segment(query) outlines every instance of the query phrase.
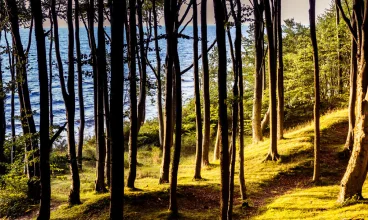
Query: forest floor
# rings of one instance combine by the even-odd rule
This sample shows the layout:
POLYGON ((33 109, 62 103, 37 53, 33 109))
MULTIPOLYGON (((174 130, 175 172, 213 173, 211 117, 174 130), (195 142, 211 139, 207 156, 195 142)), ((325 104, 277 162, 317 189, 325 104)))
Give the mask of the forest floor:
MULTIPOLYGON (((268 138, 258 144, 252 144, 250 139, 246 137, 245 162, 245 176, 249 208, 242 206, 243 202, 239 198, 239 190, 238 171, 235 175, 234 219, 361 219, 368 216, 368 203, 364 202, 344 206, 338 205, 336 201, 339 190, 339 184, 346 167, 347 159, 341 156, 348 128, 347 110, 338 110, 325 115, 321 119, 321 166, 322 170, 320 183, 316 185, 311 181, 313 172, 313 147, 314 131, 312 123, 306 123, 290 130, 285 133, 285 138, 278 143, 278 147, 281 158, 278 162, 263 162, 268 150, 269 144, 268 138)), ((124 197, 124 219, 216 219, 219 213, 220 179, 219 161, 215 161, 202 169, 202 180, 197 181, 193 179, 194 171, 194 160, 193 149, 183 149, 179 170, 178 185, 178 202, 180 215, 174 218, 168 213, 169 198, 169 184, 158 185, 161 158, 159 149, 152 147, 144 147, 138 150, 138 168, 136 184, 136 189, 132 190, 125 188, 124 197)), ((52 179, 52 219, 108 219, 109 199, 109 193, 99 194, 93 193, 95 176, 93 164, 86 166, 81 174, 81 205, 69 207, 67 201, 70 185, 70 179, 69 175, 60 176, 52 179)), ((368 184, 364 184, 363 195, 368 196, 368 184)), ((35 217, 36 212, 28 215, 25 219, 35 217)), ((125 167, 127 168, 127 154, 125 154, 125 167)), ((124 170, 127 175, 128 168, 124 170)))

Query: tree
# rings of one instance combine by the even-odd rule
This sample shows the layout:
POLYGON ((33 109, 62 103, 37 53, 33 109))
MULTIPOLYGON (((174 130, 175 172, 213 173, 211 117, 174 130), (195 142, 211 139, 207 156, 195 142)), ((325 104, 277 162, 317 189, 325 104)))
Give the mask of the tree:
POLYGON ((37 46, 38 74, 39 72, 40 100, 40 164, 41 198, 40 209, 38 219, 50 219, 50 201, 51 197, 50 170, 50 149, 51 149, 49 137, 49 109, 48 76, 46 54, 45 36, 43 26, 43 16, 41 4, 41 0, 31 0, 30 2, 35 25, 35 31, 37 46))
MULTIPOLYGON (((366 106, 367 80, 368 69, 366 65, 368 57, 367 48, 368 44, 367 40, 368 28, 368 0, 353 0, 353 6, 354 14, 357 20, 357 32, 353 32, 355 31, 348 21, 344 18, 354 39, 357 43, 358 52, 357 54, 359 63, 357 79, 357 113, 354 136, 354 145, 347 169, 341 182, 340 192, 337 200, 342 203, 351 198, 362 199, 362 187, 367 175, 368 156, 368 152, 365 150, 367 146, 367 137, 365 134, 368 122, 366 118, 367 110, 366 106)), ((343 17, 345 17, 342 8, 339 8, 343 17)))
POLYGON ((75 144, 74 128, 75 114, 75 102, 74 79, 74 36, 72 14, 72 0, 68 0, 67 5, 67 14, 68 36, 68 59, 69 63, 68 68, 68 75, 67 84, 65 84, 63 65, 61 58, 60 52, 57 14, 55 9, 56 1, 52 0, 51 3, 51 8, 53 20, 54 27, 55 45, 55 50, 59 71, 59 75, 62 94, 64 101, 66 110, 67 124, 67 136, 68 148, 69 166, 72 178, 72 183, 68 201, 72 205, 76 204, 80 204, 80 181, 77 162, 75 144))
POLYGON ((115 220, 123 219, 123 208, 124 180, 124 146, 123 123, 123 104, 124 82, 124 64, 123 60, 124 42, 124 25, 126 16, 125 1, 112 0, 111 23, 111 91, 110 95, 111 99, 111 108, 110 117, 113 119, 110 124, 111 136, 111 175, 110 198, 110 219, 115 220))
POLYGON ((104 10, 104 0, 98 0, 98 37, 97 60, 97 104, 97 120, 96 118, 97 126, 97 132, 96 136, 97 144, 97 159, 96 166, 97 172, 96 183, 95 188, 96 192, 102 192, 106 191, 104 177, 106 149, 105 143, 104 122, 104 83, 106 72, 106 52, 105 43, 104 18, 103 10, 104 10))
POLYGON ((318 50, 316 34, 316 30, 315 19, 316 19, 315 12, 315 0, 309 0, 310 8, 309 12, 310 16, 310 29, 311 37, 313 48, 314 70, 315 98, 314 111, 314 168, 313 181, 318 182, 320 177, 320 112, 320 108, 319 110, 320 102, 320 96, 319 73, 318 54, 318 50))
POLYGON ((202 149, 202 165, 209 165, 209 156, 210 134, 210 100, 209 77, 208 57, 207 36, 207 0, 201 0, 201 34, 202 42, 201 46, 202 52, 202 66, 203 74, 202 78, 203 82, 203 104, 204 108, 203 123, 204 130, 203 134, 202 149))
POLYGON ((137 114, 136 79, 136 60, 135 58, 137 41, 136 43, 136 17, 135 8, 136 0, 129 0, 129 10, 130 8, 129 17, 129 58, 128 56, 129 64, 129 70, 130 92, 130 125, 129 148, 129 171, 127 183, 127 187, 134 188, 134 184, 136 176, 137 156, 137 141, 138 127, 137 114))
POLYGON ((165 0, 165 7, 169 7, 168 11, 165 10, 165 24, 172 23, 173 31, 170 35, 170 44, 168 45, 170 53, 173 55, 173 63, 175 82, 175 86, 174 88, 176 93, 175 97, 176 101, 175 110, 176 108, 175 117, 175 145, 170 178, 170 202, 169 209, 174 215, 178 214, 177 195, 176 197, 178 171, 180 159, 182 135, 182 99, 181 76, 180 65, 179 61, 178 50, 178 27, 180 26, 178 21, 177 12, 178 4, 177 0, 172 1, 168 4, 168 0, 165 0), (173 21, 169 21, 170 18, 173 21))
POLYGON ((278 56, 278 60, 277 81, 277 95, 278 101, 277 116, 277 136, 278 140, 279 140, 283 139, 284 127, 284 75, 283 54, 283 39, 282 35, 281 18, 281 0, 277 0, 275 1, 276 13, 276 21, 277 31, 275 34, 277 33, 278 56))
POLYGON ((79 0, 74 0, 75 2, 75 29, 76 51, 77 70, 78 76, 78 93, 79 105, 80 123, 78 135, 78 154, 77 152, 78 163, 79 169, 82 170, 82 162, 83 150, 84 139, 85 117, 84 103, 83 90, 83 83, 82 79, 83 79, 82 71, 81 50, 80 40, 79 25, 80 20, 79 19, 80 15, 79 4, 79 0))
POLYGON ((264 8, 263 4, 263 0, 259 4, 259 0, 253 0, 254 10, 254 28, 255 50, 255 57, 256 55, 255 64, 255 69, 254 78, 255 80, 253 104, 252 129, 253 141, 258 142, 262 140, 261 119, 262 102, 263 84, 263 53, 264 37, 263 14, 264 8))
POLYGON ((266 24, 268 43, 268 60, 269 82, 269 90, 270 104, 269 102, 270 110, 270 148, 266 160, 278 161, 279 155, 277 151, 277 125, 276 102, 276 92, 277 70, 276 53, 275 48, 273 24, 271 12, 272 6, 270 6, 270 1, 264 1, 265 10, 266 24))
MULTIPOLYGON (((3 80, 2 63, 2 58, 0 55, 0 161, 4 162, 5 161, 4 148, 5 139, 6 129, 5 108, 5 96, 3 80)), ((4 164, 0 164, 0 175, 4 175, 6 170, 4 164)), ((0 29, 0 41, 2 36, 2 31, 0 29)))
POLYGON ((220 0, 213 0, 216 26, 216 34, 218 46, 218 88, 219 98, 218 102, 219 106, 218 110, 220 131, 221 145, 220 156, 221 178, 221 188, 220 211, 220 215, 221 219, 227 219, 228 204, 229 198, 229 163, 228 140, 228 133, 227 110, 227 106, 226 102, 227 96, 227 90, 226 86, 227 76, 227 66, 226 51, 225 30, 225 26, 224 3, 220 0))
MULTIPOLYGON (((192 0, 193 2, 193 53, 194 75, 194 79, 195 101, 196 123, 196 161, 194 179, 201 179, 202 152, 202 136, 203 138, 202 129, 202 124, 200 96, 199 73, 198 50, 198 21, 197 2, 196 0, 192 0)), ((208 42, 203 42, 206 44, 208 42)))

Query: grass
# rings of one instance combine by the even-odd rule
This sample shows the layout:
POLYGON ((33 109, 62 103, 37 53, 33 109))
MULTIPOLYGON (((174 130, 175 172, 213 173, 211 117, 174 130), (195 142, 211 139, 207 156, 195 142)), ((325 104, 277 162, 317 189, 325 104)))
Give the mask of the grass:
MULTIPOLYGON (((342 206, 335 203, 339 190, 338 184, 345 170, 347 160, 339 160, 338 154, 343 148, 347 130, 347 110, 338 110, 327 114, 321 118, 322 176, 321 186, 315 186, 311 181, 313 169, 313 147, 314 131, 312 123, 308 123, 289 130, 285 134, 285 139, 278 142, 278 147, 281 158, 278 162, 263 162, 269 147, 269 142, 267 138, 259 144, 251 144, 251 140, 248 136, 245 141, 247 145, 245 152, 245 176, 247 188, 248 202, 252 208, 244 208, 239 198, 238 173, 235 174, 235 188, 234 219, 252 218, 257 219, 350 219, 368 216, 368 208, 366 203, 359 203, 348 206, 342 206)), ((180 215, 173 218, 168 211, 169 199, 169 184, 158 185, 161 160, 161 152, 157 147, 147 146, 140 148, 138 152, 138 161, 137 178, 134 190, 125 188, 124 197, 124 219, 217 219, 219 211, 220 187, 220 175, 219 162, 215 161, 202 169, 202 180, 198 181, 194 180, 195 142, 194 135, 184 137, 183 146, 178 178, 178 200, 180 215)), ((51 219, 108 219, 109 193, 99 194, 94 193, 94 182, 95 178, 94 167, 85 166, 84 171, 80 174, 81 182, 81 205, 69 207, 67 203, 71 180, 70 175, 66 174, 52 179, 52 212, 51 219)), ((125 178, 128 173, 128 154, 124 153, 125 178)), ((363 192, 368 192, 368 183, 364 187, 363 192)))

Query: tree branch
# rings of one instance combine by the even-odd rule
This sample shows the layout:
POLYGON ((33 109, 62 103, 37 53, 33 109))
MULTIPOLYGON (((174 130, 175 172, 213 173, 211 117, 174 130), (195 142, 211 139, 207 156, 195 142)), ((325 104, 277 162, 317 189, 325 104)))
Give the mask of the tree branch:
POLYGON ((65 128, 67 124, 67 121, 63 126, 59 127, 58 131, 56 132, 50 140, 49 142, 50 148, 52 145, 55 141, 60 135, 61 133, 65 128))
POLYGON ((355 42, 358 43, 357 39, 357 35, 354 31, 353 27, 351 25, 350 21, 347 17, 343 9, 341 4, 341 0, 335 0, 335 2, 341 13, 342 17, 349 29, 352 35, 355 42))

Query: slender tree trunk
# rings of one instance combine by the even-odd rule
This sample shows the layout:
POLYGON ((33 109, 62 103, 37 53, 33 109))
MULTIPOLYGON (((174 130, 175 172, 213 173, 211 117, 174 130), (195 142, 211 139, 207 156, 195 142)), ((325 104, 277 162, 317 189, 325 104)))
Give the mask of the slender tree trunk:
POLYGON ((130 53, 129 62, 129 66, 130 70, 129 74, 130 86, 130 125, 129 148, 129 172, 128 176, 127 187, 134 188, 134 184, 136 177, 137 155, 137 135, 138 131, 137 110, 136 83, 136 61, 135 57, 136 51, 136 17, 135 11, 135 7, 136 1, 134 0, 129 0, 130 15, 129 22, 129 29, 130 27, 129 34, 130 34, 129 41, 129 55, 130 53))
POLYGON ((270 109, 270 148, 266 160, 278 161, 279 155, 277 151, 277 122, 276 99, 276 92, 277 70, 276 53, 275 49, 274 40, 274 35, 273 24, 271 15, 271 11, 272 7, 269 1, 264 1, 265 5, 265 12, 266 22, 268 41, 268 54, 269 84, 270 109))
POLYGON ((75 2, 75 28, 76 50, 77 69, 78 77, 78 91, 79 105, 80 123, 78 135, 78 152, 77 156, 78 160, 78 166, 80 170, 82 170, 83 150, 84 139, 85 117, 84 103, 83 90, 83 80, 82 82, 83 77, 81 57, 80 32, 79 34, 79 18, 80 14, 79 7, 79 0, 74 0, 75 2))
POLYGON ((256 142, 262 141, 263 137, 262 138, 261 119, 262 102, 263 86, 263 47, 264 41, 263 37, 264 33, 263 28, 263 3, 259 4, 257 0, 253 0, 254 10, 254 17, 255 21, 254 26, 255 50, 256 55, 255 64, 255 71, 254 76, 255 80, 253 104, 252 129, 253 142, 258 143, 256 142))
POLYGON ((138 0, 137 9, 138 24, 139 34, 139 45, 141 61, 141 65, 140 86, 138 106, 138 123, 137 127, 138 131, 138 133, 145 120, 146 102, 146 92, 147 72, 146 70, 147 66, 145 48, 143 24, 143 17, 142 13, 143 7, 143 0, 138 0))
POLYGON ((124 146, 123 123, 123 110, 124 76, 124 64, 123 60, 124 46, 124 25, 126 16, 125 1, 113 1, 112 5, 111 20, 111 36, 112 40, 111 45, 111 91, 110 95, 111 99, 111 109, 110 116, 112 120, 110 124, 111 132, 111 175, 110 198, 110 219, 115 220, 123 219, 123 208, 124 182, 124 146))
POLYGON ((167 36, 166 41, 167 41, 166 68, 166 86, 165 109, 165 118, 164 137, 163 156, 161 168, 160 173, 160 178, 159 182, 160 184, 169 182, 169 177, 170 155, 170 149, 172 144, 173 118, 173 95, 172 97, 173 91, 172 92, 173 83, 173 67, 174 57, 173 59, 174 54, 171 54, 172 48, 172 42, 174 27, 174 23, 170 17, 170 0, 164 0, 164 7, 165 27, 167 36))
MULTIPOLYGON (((194 77, 195 101, 196 123, 196 160, 195 173, 194 178, 197 179, 201 179, 202 152, 202 141, 203 136, 202 131, 202 124, 200 96, 199 70, 198 53, 198 22, 197 1, 193 0, 193 39, 194 37, 193 44, 193 51, 194 77)), ((204 43, 207 44, 207 42, 204 43)))
MULTIPOLYGON (((182 100, 181 75, 179 59, 178 52, 178 40, 177 35, 178 35, 177 0, 173 0, 175 1, 171 1, 170 14, 171 19, 175 20, 175 24, 174 29, 175 31, 172 36, 171 42, 171 46, 170 48, 173 55, 175 72, 175 83, 176 97, 175 95, 176 103, 175 120, 176 124, 175 129, 175 145, 173 158, 172 163, 172 168, 170 178, 170 202, 169 209, 174 215, 178 213, 178 208, 176 192, 177 190, 177 179, 180 159, 182 135, 181 133, 182 129, 182 100)), ((165 20, 167 19, 165 13, 165 20)))
POLYGON ((368 0, 360 1, 354 0, 353 6, 357 20, 358 30, 357 38, 359 51, 358 55, 359 65, 359 71, 357 77, 357 120, 355 125, 354 140, 354 145, 347 169, 341 182, 341 186, 338 201, 342 203, 351 198, 360 199, 362 198, 362 188, 367 176, 368 157, 367 142, 366 130, 368 126, 368 121, 366 117, 367 113, 367 105, 366 107, 367 99, 366 95, 367 93, 367 81, 368 69, 366 64, 368 59, 368 52, 367 54, 368 46, 367 38, 368 30, 368 0), (364 11, 363 17, 359 11, 363 9, 364 11))
POLYGON ((106 73, 106 56, 105 39, 103 23, 104 21, 104 16, 103 12, 104 4, 103 0, 98 0, 98 38, 97 61, 97 134, 96 138, 97 142, 97 158, 96 167, 97 173, 96 182, 95 188, 96 192, 104 192, 106 191, 104 178, 106 150, 105 142, 104 125, 104 80, 106 73))
POLYGON ((50 171, 50 163, 49 159, 50 155, 50 147, 51 149, 49 138, 49 113, 48 80, 48 76, 46 54, 46 45, 44 32, 43 25, 43 16, 41 4, 41 0, 31 0, 30 3, 35 25, 35 32, 37 45, 38 71, 39 75, 40 97, 40 170, 41 176, 40 180, 41 184, 41 195, 40 210, 37 219, 50 219, 50 200, 51 196, 50 171))
POLYGON ((268 108, 267 112, 265 114, 263 119, 261 123, 261 127, 262 133, 264 133, 266 129, 268 124, 269 124, 270 112, 270 108, 268 108))
POLYGON ((103 81, 104 85, 104 92, 103 90, 104 96, 104 111, 105 115, 106 133, 106 138, 105 136, 106 142, 106 158, 105 162, 106 162, 105 166, 106 178, 107 179, 106 183, 110 188, 111 178, 110 172, 111 155, 111 151, 110 142, 111 138, 110 121, 110 106, 109 99, 108 88, 109 84, 108 83, 107 74, 105 74, 104 77, 103 81))
POLYGON ((202 146, 202 164, 205 166, 209 165, 209 157, 210 135, 210 100, 209 77, 208 57, 207 34, 207 0, 202 0, 201 5, 201 34, 202 42, 201 46, 202 50, 202 56, 203 84, 204 115, 203 118, 204 130, 202 146))
MULTIPOLYGON (((354 144, 354 135, 355 119, 356 121, 355 114, 355 110, 357 91, 357 74, 358 70, 357 65, 357 44, 354 39, 355 38, 351 37, 351 41, 350 74, 350 87, 349 108, 349 128, 347 137, 344 148, 349 152, 352 152, 354 144)), ((355 16, 353 16, 351 24, 355 32, 356 32, 356 21, 354 17, 355 16)))
POLYGON ((221 0, 213 0, 216 25, 216 34, 218 45, 218 72, 219 106, 218 112, 219 114, 219 126, 221 142, 220 158, 221 176, 221 188, 220 211, 220 219, 227 219, 227 215, 229 196, 229 162, 228 139, 228 133, 227 110, 227 105, 225 100, 227 99, 227 90, 226 86, 227 68, 226 48, 225 33, 225 17, 224 13, 225 11, 223 3, 221 0))
POLYGON ((164 122, 163 118, 162 101, 162 90, 161 69, 161 61, 159 44, 158 35, 158 24, 157 17, 156 4, 156 0, 152 0, 152 7, 154 23, 153 30, 154 28, 154 38, 155 46, 156 60, 157 86, 157 105, 158 111, 159 131, 159 135, 160 147, 162 148, 164 144, 163 145, 164 133, 164 122))
MULTIPOLYGON (((35 139, 36 129, 30 100, 26 68, 27 59, 24 52, 23 47, 21 40, 19 28, 19 22, 17 5, 15 0, 6 0, 7 9, 13 40, 13 47, 15 46, 16 59, 16 63, 17 81, 18 93, 20 104, 20 111, 23 134, 31 136, 30 139, 26 140, 26 157, 25 155, 26 160, 27 174, 29 179, 35 176, 38 177, 40 176, 39 171, 39 163, 34 163, 32 164, 28 163, 28 158, 33 158, 38 156, 38 145, 36 137, 35 139), (27 154, 31 151, 35 152, 32 156, 27 154)), ((28 197, 35 199, 39 199, 39 185, 38 181, 31 181, 31 179, 28 183, 28 197)))
POLYGON ((52 58, 54 37, 53 30, 53 23, 51 9, 49 12, 50 30, 50 35, 49 54, 49 91, 48 89, 49 95, 49 106, 50 104, 49 110, 50 126, 53 127, 53 101, 52 86, 53 78, 52 80, 53 74, 53 60, 52 58))
MULTIPOLYGON (((1 162, 5 162, 4 148, 5 138, 6 128, 5 109, 5 93, 3 85, 2 58, 2 56, 0 56, 0 160, 1 162)), ((4 175, 6 170, 6 167, 3 165, 5 164, 0 164, 0 175, 4 175)), ((1 40, 2 34, 2 30, 0 30, 0 42, 1 40)), ((1 10, 1 5, 0 8, 1 10)))
POLYGON ((278 62, 277 83, 277 90, 278 106, 277 111, 278 109, 277 115, 278 113, 277 130, 277 136, 278 140, 279 140, 283 139, 284 129, 284 75, 283 71, 284 67, 283 62, 283 43, 282 32, 281 21, 282 23, 281 16, 281 0, 277 0, 276 3, 276 7, 277 15, 276 13, 277 24, 278 46, 278 62))
POLYGON ((314 115, 314 152, 314 168, 313 181, 318 182, 320 177, 320 115, 319 111, 320 101, 320 92, 319 77, 318 50, 316 34, 316 29, 315 18, 316 20, 315 11, 315 0, 310 0, 310 11, 309 9, 310 17, 310 26, 311 38, 313 47, 314 69, 314 82, 315 86, 314 87, 315 92, 314 115))
POLYGON ((218 127, 216 136, 216 140, 214 150, 214 159, 213 157, 214 161, 221 159, 220 158, 220 154, 221 142, 221 138, 220 136, 221 132, 220 128, 220 124, 218 122, 218 127))

